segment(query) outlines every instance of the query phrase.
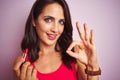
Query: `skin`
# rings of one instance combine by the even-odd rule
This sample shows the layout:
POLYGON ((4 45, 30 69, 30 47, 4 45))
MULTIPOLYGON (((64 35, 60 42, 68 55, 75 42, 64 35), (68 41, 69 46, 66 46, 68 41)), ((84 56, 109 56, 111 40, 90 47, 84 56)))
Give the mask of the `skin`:
POLYGON ((51 50, 51 49, 54 50, 54 48, 58 39, 62 33, 64 29, 64 20, 65 22, 64 17, 64 15, 62 7, 56 3, 57 4, 51 5, 46 6, 44 10, 40 15, 41 16, 39 16, 37 21, 33 21, 33 24, 36 28, 37 33, 39 37, 40 43, 40 50, 45 49, 42 47, 46 47, 51 50))
POLYGON ((78 74, 79 76, 79 74, 83 76, 81 78, 84 80, 97 80, 99 79, 98 76, 90 76, 86 75, 84 69, 85 71, 86 66, 88 69, 88 70, 93 71, 98 71, 99 69, 98 61, 97 60, 97 56, 95 43, 94 38, 94 34, 93 30, 90 30, 90 34, 89 35, 88 27, 86 23, 84 25, 84 31, 81 30, 83 29, 81 29, 79 24, 77 21, 76 25, 80 39, 82 40, 80 41, 73 41, 69 47, 66 52, 71 56, 77 59, 78 74), (72 50, 73 47, 75 50, 75 52, 70 51, 72 50))
POLYGON ((37 22, 32 23, 34 24, 35 27, 36 25, 36 30, 40 40, 40 48, 41 52, 40 50, 39 55, 40 56, 38 60, 35 63, 35 67, 36 65, 37 70, 43 73, 49 73, 54 71, 57 70, 57 69, 61 64, 62 63, 61 58, 60 52, 56 52, 54 48, 56 44, 58 39, 62 33, 64 29, 64 15, 62 7, 56 3, 54 4, 53 4, 46 6, 42 14, 40 14, 40 16, 38 18, 37 22), (59 54, 56 54, 57 53, 59 54))
MULTIPOLYGON (((62 62, 60 52, 56 52, 54 48, 58 39, 62 33, 64 29, 64 15, 62 7, 59 4, 55 3, 53 4, 51 4, 45 7, 42 13, 39 15, 38 20, 34 21, 33 19, 33 25, 35 26, 37 33, 39 37, 40 43, 40 49, 39 56, 40 56, 38 60, 34 62, 36 69, 31 66, 30 63, 31 62, 25 62, 20 71, 20 65, 21 65, 23 61, 24 63, 24 59, 21 54, 16 60, 14 67, 15 74, 16 76, 16 80, 18 79, 23 80, 37 80, 36 74, 38 69, 41 73, 48 73, 56 71, 58 69, 62 62)), ((97 61, 96 48, 94 40, 94 35, 93 30, 90 30, 90 35, 89 33, 86 22, 84 25, 84 31, 82 31, 78 22, 76 24, 77 31, 78 29, 79 36, 81 40, 82 41, 73 41, 67 50, 66 49, 67 54, 68 54, 73 57, 76 58, 77 61, 76 66, 78 74, 79 75, 81 75, 80 79, 85 80, 98 80, 98 76, 90 76, 86 75, 84 70, 86 67, 87 66, 89 70, 91 70, 95 71, 99 69, 99 66, 97 61), (75 50, 74 52, 70 51, 72 50, 73 47, 75 50)))

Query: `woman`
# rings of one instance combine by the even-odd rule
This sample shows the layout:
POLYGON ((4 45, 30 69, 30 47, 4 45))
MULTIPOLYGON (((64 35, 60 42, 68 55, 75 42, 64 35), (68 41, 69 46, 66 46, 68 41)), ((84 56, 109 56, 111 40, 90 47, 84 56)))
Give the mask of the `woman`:
POLYGON ((72 27, 70 14, 68 6, 65 0, 37 0, 34 4, 29 15, 28 19, 26 23, 25 34, 21 44, 21 48, 25 54, 24 50, 28 49, 28 55, 26 55, 28 60, 26 62, 24 57, 21 55, 17 58, 14 66, 14 70, 16 75, 16 80, 81 80, 79 79, 86 80, 98 80, 98 77, 100 73, 100 71, 97 59, 96 53, 96 49, 95 45, 94 40, 93 30, 90 31, 90 35, 88 32, 87 25, 85 22, 84 27, 84 32, 81 30, 78 22, 76 22, 76 25, 81 41, 73 41, 72 37, 72 33, 73 29, 72 27))

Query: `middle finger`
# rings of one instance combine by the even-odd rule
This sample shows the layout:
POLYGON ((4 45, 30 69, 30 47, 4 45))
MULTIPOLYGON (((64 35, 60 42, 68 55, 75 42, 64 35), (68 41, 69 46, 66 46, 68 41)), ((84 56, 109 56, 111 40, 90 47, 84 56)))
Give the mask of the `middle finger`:
POLYGON ((88 27, 86 23, 84 25, 84 33, 85 33, 84 37, 85 41, 88 41, 89 40, 89 36, 88 27))
POLYGON ((77 21, 76 24, 76 25, 79 35, 80 38, 83 42, 84 38, 84 34, 81 28, 80 29, 80 25, 77 21))

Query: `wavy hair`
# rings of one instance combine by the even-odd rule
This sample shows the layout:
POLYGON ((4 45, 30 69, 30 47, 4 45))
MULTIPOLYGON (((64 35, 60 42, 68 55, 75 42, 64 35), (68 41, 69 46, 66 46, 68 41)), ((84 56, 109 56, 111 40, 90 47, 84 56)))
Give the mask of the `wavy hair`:
POLYGON ((36 0, 32 7, 26 23, 25 29, 25 33, 22 41, 21 44, 22 51, 24 51, 27 47, 29 51, 28 50, 28 55, 30 58, 30 62, 34 62, 39 58, 38 53, 40 51, 39 46, 40 48, 39 44, 40 44, 37 33, 36 34, 36 30, 34 26, 33 28, 32 21, 33 20, 37 20, 39 16, 42 12, 45 7, 50 4, 57 3, 61 5, 63 9, 64 13, 65 20, 64 29, 64 30, 57 42, 58 46, 59 44, 60 50, 57 49, 57 46, 55 46, 55 50, 58 51, 60 51, 62 56, 62 60, 66 66, 70 69, 72 69, 71 67, 71 63, 75 61, 75 59, 69 56, 66 52, 67 49, 72 41, 72 36, 73 28, 72 26, 70 13, 68 5, 65 1, 66 0, 36 0))

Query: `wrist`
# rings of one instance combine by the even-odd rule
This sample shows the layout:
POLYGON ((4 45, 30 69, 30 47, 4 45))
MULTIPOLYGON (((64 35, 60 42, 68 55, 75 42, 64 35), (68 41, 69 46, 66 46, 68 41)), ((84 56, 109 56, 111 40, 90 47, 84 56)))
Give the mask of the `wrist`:
POLYGON ((87 64, 85 71, 85 73, 89 76, 96 76, 101 75, 101 70, 99 66, 97 65, 92 66, 88 65, 87 64))
POLYGON ((98 62, 97 57, 95 57, 93 58, 88 60, 88 64, 86 65, 88 69, 94 71, 99 70, 99 66, 98 62))
POLYGON ((95 71, 99 70, 99 65, 98 64, 90 65, 88 64, 86 67, 88 70, 95 71))
POLYGON ((85 73, 90 76, 94 76, 101 75, 101 70, 98 64, 91 65, 87 64, 89 65, 86 65, 85 73))

